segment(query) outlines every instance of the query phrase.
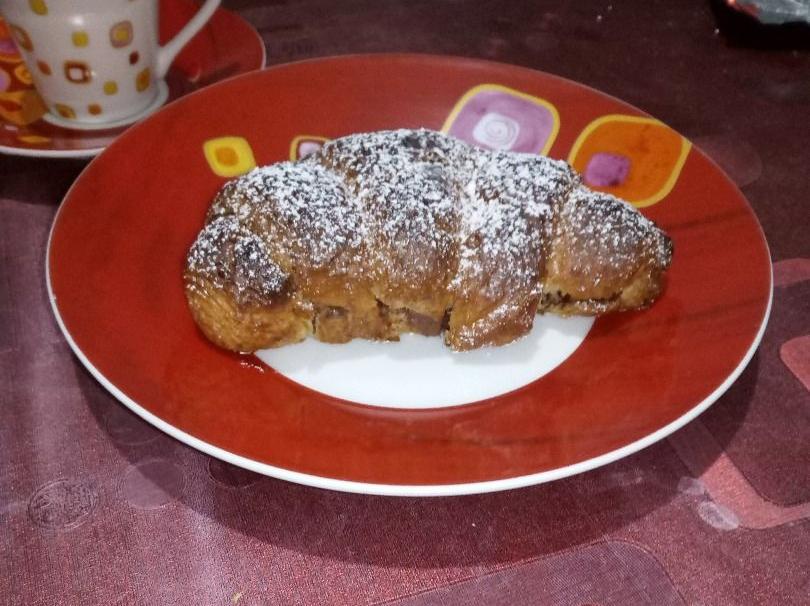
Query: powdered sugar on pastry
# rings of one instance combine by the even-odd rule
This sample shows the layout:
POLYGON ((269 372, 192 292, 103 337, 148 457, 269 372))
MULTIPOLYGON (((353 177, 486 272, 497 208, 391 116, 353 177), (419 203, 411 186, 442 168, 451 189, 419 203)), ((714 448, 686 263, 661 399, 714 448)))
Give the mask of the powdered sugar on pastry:
POLYGON ((364 234, 362 216, 355 198, 348 195, 342 181, 332 172, 317 164, 283 162, 253 170, 228 185, 212 207, 213 216, 232 214, 257 233, 262 233, 269 248, 283 258, 290 271, 294 271, 293 264, 320 269, 328 266, 337 271, 333 264, 341 257, 358 257, 364 234))
MULTIPOLYGON (((457 350, 504 343, 527 333, 538 308, 563 313, 594 313, 645 306, 659 294, 671 256, 671 241, 631 205, 609 195, 588 190, 568 163, 541 156, 479 149, 435 131, 404 129, 346 136, 330 142, 301 162, 284 162, 257 169, 225 185, 212 204, 205 227, 189 254, 186 280, 192 290, 196 273, 210 278, 241 302, 263 296, 268 307, 285 287, 296 292, 295 335, 311 332, 330 338, 349 338, 359 335, 391 339, 401 330, 436 330, 446 325, 446 341, 457 350), (301 328, 300 321, 312 323, 308 331, 301 328)), ((273 324, 278 335, 285 326, 273 324)))
POLYGON ((351 192, 357 197, 364 221, 368 257, 366 265, 378 281, 386 283, 388 296, 395 297, 394 293, 403 290, 416 291, 438 285, 442 289, 451 276, 455 263, 458 216, 458 181, 452 160, 464 156, 468 146, 433 132, 400 130, 350 136, 327 143, 320 152, 307 160, 321 163, 344 179, 351 192))
POLYGON ((451 286, 462 297, 485 295, 492 300, 501 299, 506 291, 517 295, 536 286, 542 266, 545 240, 555 200, 567 192, 577 180, 577 176, 567 164, 544 157, 500 152, 482 152, 471 148, 462 194, 459 198, 461 219, 459 268, 451 286))
POLYGON ((263 239, 241 225, 237 217, 231 216, 217 217, 205 226, 189 252, 187 259, 187 272, 210 281, 215 287, 227 289, 239 304, 266 300, 283 292, 288 276, 272 258, 268 252, 263 239))

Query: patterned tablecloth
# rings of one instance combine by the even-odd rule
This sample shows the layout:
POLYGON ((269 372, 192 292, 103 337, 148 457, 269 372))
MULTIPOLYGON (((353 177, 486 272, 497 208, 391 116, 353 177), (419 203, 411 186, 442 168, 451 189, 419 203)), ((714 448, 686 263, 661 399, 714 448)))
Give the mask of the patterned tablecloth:
POLYGON ((0 604, 462 604, 657 604, 810 604, 810 270, 810 53, 733 48, 717 32, 708 4, 684 0, 623 2, 424 0, 404 1, 354 0, 350 2, 233 0, 225 4, 259 29, 268 47, 269 64, 347 52, 410 51, 474 56, 532 67, 577 80, 633 103, 674 127, 715 159, 741 187, 761 221, 772 252, 775 286, 772 319, 758 352, 742 376, 710 410, 671 437, 622 461, 567 480, 509 492, 456 498, 404 499, 351 495, 298 486, 239 470, 185 447, 128 413, 89 375, 71 353, 52 316, 45 287, 44 262, 48 230, 60 200, 84 162, 0 157, 0 604))

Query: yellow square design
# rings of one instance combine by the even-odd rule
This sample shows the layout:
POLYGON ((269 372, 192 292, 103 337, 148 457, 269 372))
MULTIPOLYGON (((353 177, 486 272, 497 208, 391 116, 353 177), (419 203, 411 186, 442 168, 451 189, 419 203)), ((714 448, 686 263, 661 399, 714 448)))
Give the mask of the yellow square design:
POLYGON ((66 119, 76 119, 76 113, 74 109, 70 106, 64 104, 54 103, 54 108, 57 114, 66 119))
POLYGON ((138 92, 142 92, 148 89, 150 85, 151 81, 151 74, 149 68, 145 68, 137 74, 135 82, 136 89, 138 92))
POLYGON ((29 6, 33 12, 39 15, 46 15, 48 12, 48 8, 45 0, 29 0, 29 6))
POLYGON ((234 136, 229 136, 211 139, 204 142, 203 147, 204 155, 212 171, 219 176, 229 178, 244 174, 256 167, 253 151, 246 139, 234 136))
POLYGON ((79 47, 84 47, 88 46, 89 42, 89 37, 86 31, 77 31, 72 33, 72 42, 74 46, 79 47))

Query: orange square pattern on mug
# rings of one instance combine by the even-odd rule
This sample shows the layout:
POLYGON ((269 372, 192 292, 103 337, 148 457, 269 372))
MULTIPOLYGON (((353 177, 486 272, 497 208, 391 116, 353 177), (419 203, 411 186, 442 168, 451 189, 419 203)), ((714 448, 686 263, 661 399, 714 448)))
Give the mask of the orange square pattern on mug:
POLYGON ((70 60, 64 63, 64 74, 67 80, 74 83, 81 84, 90 82, 92 78, 92 72, 90 68, 86 63, 80 61, 70 60))

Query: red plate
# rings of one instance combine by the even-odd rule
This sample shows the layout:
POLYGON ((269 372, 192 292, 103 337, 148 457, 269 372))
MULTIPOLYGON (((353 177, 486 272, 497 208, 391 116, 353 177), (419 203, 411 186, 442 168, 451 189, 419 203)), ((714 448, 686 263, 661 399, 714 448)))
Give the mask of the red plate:
POLYGON ((141 416, 173 436, 212 455, 262 473, 316 486, 360 492, 411 495, 455 494, 505 489, 563 477, 610 462, 659 440, 701 413, 727 389, 750 359, 762 335, 771 300, 770 258, 759 224, 740 192, 712 162, 676 133, 625 103, 575 83, 531 70, 481 61, 427 56, 379 55, 324 59, 282 66, 232 79, 182 98, 128 131, 87 167, 64 200, 54 223, 48 251, 48 278, 54 309, 67 339, 80 359, 112 393, 141 416), (318 145, 320 138, 395 127, 438 128, 479 143, 547 153, 573 162, 592 184, 628 197, 672 236, 676 250, 666 293, 650 310, 600 318, 572 356, 547 375, 515 391, 466 406, 416 411, 369 407, 329 397, 303 387, 247 358, 230 355, 209 344, 198 332, 186 308, 181 279, 185 253, 200 228, 209 202, 227 178, 253 165, 271 163, 318 145))
MULTIPOLYGON (((11 31, 0 17, 0 153, 22 156, 83 158, 95 156, 130 126, 124 126, 100 130, 73 130, 57 126, 40 119, 45 108, 34 88, 30 76, 14 46, 11 31)), ((220 7, 202 30, 183 49, 174 62, 166 78, 169 90, 169 102, 192 91, 231 76, 262 68, 265 63, 265 49, 262 39, 253 27, 236 14, 220 7)), ((165 44, 189 21, 199 8, 199 4, 193 0, 161 0, 160 41, 165 44)))

